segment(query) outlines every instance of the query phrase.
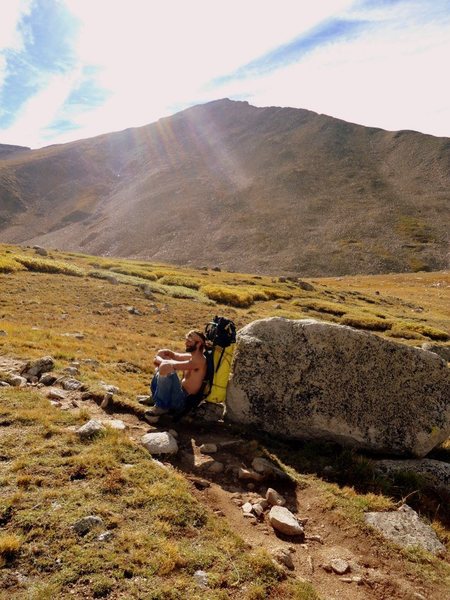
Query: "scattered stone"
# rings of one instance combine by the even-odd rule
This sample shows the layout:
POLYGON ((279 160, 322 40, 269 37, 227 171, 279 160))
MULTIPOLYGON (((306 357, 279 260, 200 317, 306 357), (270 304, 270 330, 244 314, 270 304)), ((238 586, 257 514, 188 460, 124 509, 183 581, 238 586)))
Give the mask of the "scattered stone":
POLYGON ((142 312, 138 309, 136 307, 130 306, 128 308, 127 306, 127 311, 131 314, 139 316, 142 316, 142 312))
POLYGON ((103 410, 107 408, 111 401, 113 397, 113 394, 109 393, 106 393, 103 398, 101 402, 100 406, 103 410))
POLYGON ((63 368, 64 373, 65 373, 72 376, 79 375, 79 369, 75 367, 70 366, 63 368))
POLYGON ((217 452, 217 445, 212 443, 204 443, 206 444, 202 444, 199 448, 199 451, 203 454, 212 454, 217 452))
POLYGON ((250 469, 240 468, 239 469, 238 474, 238 478, 241 480, 248 480, 260 482, 264 479, 264 476, 250 469))
POLYGON ((409 547, 418 546, 433 554, 437 554, 445 552, 445 547, 439 540, 433 529, 422 521, 414 510, 405 504, 396 511, 392 512, 374 512, 366 513, 365 518, 365 522, 379 531, 388 539, 403 547, 409 547))
POLYGON ((149 406, 154 404, 154 402, 151 396, 149 395, 139 395, 137 396, 136 397, 136 401, 141 404, 144 405, 149 405, 149 406))
POLYGON ((307 541, 312 541, 319 542, 320 544, 324 544, 323 539, 320 535, 309 535, 305 537, 306 542, 307 541))
POLYGON ((272 488, 268 488, 266 494, 266 499, 271 506, 283 506, 287 503, 286 502, 285 498, 274 489, 272 488))
POLYGON ((64 379, 60 382, 64 390, 71 391, 79 390, 83 387, 83 383, 76 379, 72 378, 67 378, 69 379, 64 379))
POLYGON ((28 381, 29 380, 34 377, 40 377, 44 373, 53 370, 54 366, 54 359, 50 356, 46 356, 41 358, 34 361, 30 361, 25 364, 21 370, 21 375, 25 377, 28 381))
POLYGON ((269 513, 269 521, 273 528, 281 533, 287 535, 304 536, 304 530, 295 517, 287 508, 280 506, 272 506, 272 507, 269 513))
POLYGON ((97 536, 97 540, 101 542, 105 542, 110 540, 114 537, 114 533, 113 532, 108 530, 102 533, 97 536))
POLYGON ((55 389, 50 389, 47 393, 47 398, 51 399, 52 400, 63 400, 67 397, 66 396, 62 391, 55 389))
POLYGON ((3 337, 8 335, 6 331, 2 329, 0 329, 0 337, 3 337))
POLYGON ((141 439, 142 445, 148 450, 150 454, 176 454, 178 451, 178 445, 176 439, 168 432, 151 432, 144 435, 141 439))
POLYGON ((77 430, 77 432, 81 439, 90 439, 104 429, 103 425, 98 421, 94 419, 91 419, 84 425, 77 430))
POLYGON ((273 477, 285 480, 289 480, 291 479, 288 474, 287 474, 272 463, 268 460, 264 458, 260 457, 255 457, 252 462, 252 466, 255 471, 261 474, 266 477, 273 477))
POLYGON ((113 385, 106 384, 102 383, 101 386, 107 393, 114 394, 119 394, 120 391, 119 388, 113 385))
POLYGON ((0 381, 0 387, 11 387, 10 384, 5 381, 0 381))
POLYGON ((330 560, 330 566, 333 571, 337 574, 339 575, 343 575, 344 574, 350 570, 350 566, 348 562, 344 560, 339 558, 335 558, 335 559, 330 560))
POLYGON ((48 254, 47 250, 45 248, 38 246, 33 246, 33 250, 34 249, 36 254, 42 256, 47 256, 48 254))
POLYGON ((211 463, 209 463, 206 469, 208 473, 215 474, 219 474, 223 472, 225 467, 224 468, 224 464, 218 461, 214 461, 211 463))
POLYGON ((277 562, 285 566, 289 569, 292 570, 295 568, 291 554, 289 551, 283 548, 277 548, 272 552, 272 556, 274 557, 277 562))
POLYGON ((52 374, 48 373, 41 375, 39 382, 46 386, 50 386, 54 384, 57 378, 57 377, 52 374))
POLYGON ((104 421, 104 424, 108 426, 113 429, 122 431, 126 429, 127 425, 122 420, 118 419, 111 419, 113 420, 104 421))
POLYGON ((252 504, 249 502, 245 502, 242 506, 242 510, 244 513, 251 514, 252 510, 252 504))
POLYGON ((62 406, 62 403, 59 401, 54 400, 50 400, 50 404, 53 406, 58 408, 62 406))
POLYGON ((210 487, 210 482, 205 479, 197 477, 192 476, 188 476, 188 478, 194 485, 197 489, 202 490, 203 490, 210 487))
POLYGON ((11 386, 16 387, 23 387, 27 384, 27 380, 26 378, 19 375, 13 374, 8 377, 8 382, 11 386))
POLYGON ((73 525, 73 528, 78 535, 84 536, 95 527, 103 524, 103 519, 100 517, 92 515, 81 518, 73 525))
POLYGON ((262 518, 264 514, 264 510, 260 503, 257 503, 252 505, 252 510, 254 513, 258 518, 262 518))
POLYGON ((83 359, 82 362, 87 365, 92 367, 95 368, 99 367, 100 365, 99 361, 98 361, 94 359, 83 359))
POLYGON ((238 332, 231 379, 228 384, 226 419, 287 438, 335 441, 340 444, 390 454, 423 456, 450 436, 450 370, 442 359, 433 353, 401 344, 367 332, 340 325, 312 320, 289 320, 278 316, 252 322, 238 332))
POLYGON ((85 334, 84 334, 80 332, 75 332, 73 333, 63 333, 60 335, 67 337, 72 337, 79 340, 83 340, 85 338, 85 334))
POLYGON ((297 284, 302 290, 307 291, 314 291, 315 289, 315 287, 311 284, 307 282, 301 280, 297 280, 297 284))
POLYGON ((110 302, 104 302, 103 305, 104 308, 112 308, 113 306, 114 305, 110 302))
POLYGON ((195 582, 200 588, 204 589, 208 588, 208 578, 207 573, 201 570, 199 570, 194 573, 193 577, 195 582))

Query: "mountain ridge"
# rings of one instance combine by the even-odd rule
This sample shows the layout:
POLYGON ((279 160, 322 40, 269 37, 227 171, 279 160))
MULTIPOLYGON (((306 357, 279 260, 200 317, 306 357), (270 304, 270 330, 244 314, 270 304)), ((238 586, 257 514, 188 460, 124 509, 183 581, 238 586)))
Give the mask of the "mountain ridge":
POLYGON ((410 131, 393 132, 352 124, 304 109, 252 106, 247 103, 224 99, 192 107, 148 125, 40 149, 0 157, 0 241, 54 246, 68 250, 196 265, 215 264, 223 268, 261 272, 294 272, 312 276, 443 269, 448 267, 447 244, 450 159, 450 140, 410 131))

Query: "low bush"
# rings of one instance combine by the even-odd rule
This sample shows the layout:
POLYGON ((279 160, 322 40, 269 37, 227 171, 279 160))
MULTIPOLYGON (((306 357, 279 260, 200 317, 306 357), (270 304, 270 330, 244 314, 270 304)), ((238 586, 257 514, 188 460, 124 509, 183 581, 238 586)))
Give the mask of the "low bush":
POLYGON ((357 316, 347 315, 340 320, 341 324, 353 327, 359 329, 375 331, 386 331, 392 329, 392 322, 385 319, 381 319, 368 316, 357 316))
POLYGON ((21 539, 15 535, 11 534, 0 534, 0 566, 8 561, 13 559, 19 551, 21 546, 21 539))
POLYGON ((40 258, 24 256, 14 256, 15 260, 22 264, 28 271, 47 273, 57 273, 73 276, 84 277, 85 272, 80 268, 65 262, 40 258))
POLYGON ((249 293, 249 292, 222 286, 204 286, 201 290, 207 297, 219 303, 241 308, 247 308, 251 306, 254 300, 253 295, 249 293))
POLYGON ((124 266, 113 266, 109 268, 110 271, 115 272, 121 274, 133 276, 152 281, 156 281, 157 277, 155 273, 149 271, 141 268, 137 268, 132 265, 128 267, 124 266))
POLYGON ((0 256, 0 273, 10 273, 22 270, 25 270, 25 266, 13 259, 14 258, 4 256, 0 256))
POLYGON ((336 316, 340 316, 344 315, 347 311, 346 307, 342 305, 335 304, 331 302, 316 300, 296 300, 292 302, 296 306, 310 310, 313 310, 317 312, 331 314, 336 316))
POLYGON ((436 341, 446 341, 450 339, 450 335, 446 332, 442 330, 421 323, 405 322, 399 324, 399 329, 405 330, 411 332, 417 333, 421 335, 429 338, 436 341))
POLYGON ((159 279, 159 283, 164 285, 173 286, 181 286, 186 288, 190 288, 196 290, 200 289, 200 281, 186 277, 169 275, 165 275, 159 279))

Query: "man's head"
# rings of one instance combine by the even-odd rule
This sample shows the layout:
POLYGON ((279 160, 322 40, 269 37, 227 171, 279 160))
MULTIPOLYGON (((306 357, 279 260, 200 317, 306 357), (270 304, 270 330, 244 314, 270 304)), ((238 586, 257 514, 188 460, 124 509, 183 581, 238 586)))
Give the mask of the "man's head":
POLYGON ((186 350, 188 352, 193 352, 197 350, 203 351, 206 341, 205 335, 201 331, 197 330, 192 330, 187 333, 185 338, 186 350))

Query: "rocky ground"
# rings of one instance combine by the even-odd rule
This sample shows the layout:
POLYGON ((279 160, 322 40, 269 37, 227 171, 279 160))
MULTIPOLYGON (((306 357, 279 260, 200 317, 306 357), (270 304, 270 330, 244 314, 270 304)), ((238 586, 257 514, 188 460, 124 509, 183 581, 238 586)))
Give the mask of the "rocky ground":
POLYGON ((220 517, 227 520, 233 529, 252 547, 263 547, 293 576, 310 581, 322 597, 327 599, 372 600, 392 599, 405 600, 441 600, 445 595, 445 583, 424 579, 419 572, 405 566, 405 560, 400 551, 396 552, 376 532, 352 522, 331 504, 313 480, 301 483, 278 469, 274 463, 261 456, 257 442, 247 435, 239 435, 221 420, 208 420, 208 414, 174 423, 168 419, 157 426, 150 426, 138 415, 128 411, 114 402, 115 389, 104 384, 104 399, 90 394, 76 378, 80 365, 74 364, 62 374, 43 374, 24 361, 0 357, 0 372, 8 373, 9 385, 31 386, 47 397, 50 403, 61 410, 73 411, 83 409, 95 423, 84 435, 89 436, 98 427, 110 426, 119 429, 140 444, 144 435, 149 442, 153 434, 164 432, 171 449, 167 452, 160 448, 158 459, 168 469, 175 469, 184 474, 192 484, 192 493, 220 517))

